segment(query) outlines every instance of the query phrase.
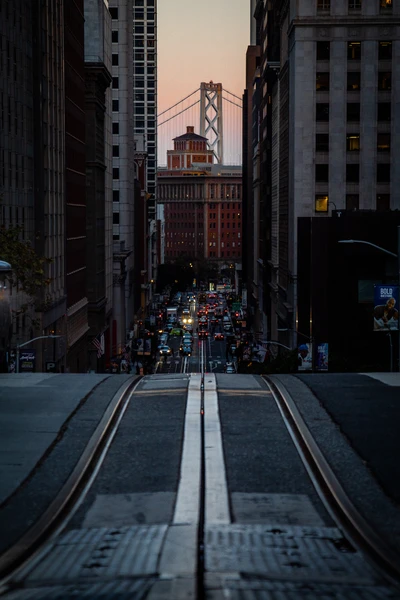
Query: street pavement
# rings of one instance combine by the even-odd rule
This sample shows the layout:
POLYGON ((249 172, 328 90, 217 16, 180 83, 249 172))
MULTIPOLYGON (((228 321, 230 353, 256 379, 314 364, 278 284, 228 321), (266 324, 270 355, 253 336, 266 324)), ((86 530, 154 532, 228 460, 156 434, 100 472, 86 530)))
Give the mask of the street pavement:
MULTIPOLYGON (((130 377, 123 375, 22 375, 0 375, 0 531, 0 551, 4 551, 31 526, 50 503, 67 478, 112 398, 130 377)), ((398 433, 400 418, 400 374, 369 374, 273 375, 284 385, 296 403, 311 432, 354 503, 396 550, 400 553, 400 437, 398 433)), ((68 527, 105 527, 120 518, 121 524, 166 523, 171 520, 179 478, 188 376, 173 374, 144 378, 137 395, 128 408, 101 472, 83 504, 68 527)), ((331 528, 332 523, 304 471, 264 381, 258 376, 216 374, 227 480, 233 521, 240 523, 261 523, 267 512, 291 516, 291 524, 319 523, 331 528)))

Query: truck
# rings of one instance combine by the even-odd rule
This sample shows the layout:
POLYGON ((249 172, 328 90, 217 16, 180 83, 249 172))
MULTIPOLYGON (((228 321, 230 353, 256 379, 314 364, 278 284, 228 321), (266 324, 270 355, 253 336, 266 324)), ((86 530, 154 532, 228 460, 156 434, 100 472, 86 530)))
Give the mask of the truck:
POLYGON ((178 313, 178 307, 176 306, 169 306, 171 307, 167 307, 166 312, 167 319, 168 319, 175 322, 177 321, 178 313))

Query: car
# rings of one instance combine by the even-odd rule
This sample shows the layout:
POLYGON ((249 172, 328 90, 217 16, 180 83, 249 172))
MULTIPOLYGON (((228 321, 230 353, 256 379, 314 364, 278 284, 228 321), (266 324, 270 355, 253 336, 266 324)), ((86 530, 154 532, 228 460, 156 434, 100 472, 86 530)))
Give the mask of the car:
POLYGON ((193 341, 193 337, 188 333, 183 334, 182 343, 190 343, 190 345, 193 341))
POLYGON ((158 351, 161 357, 162 356, 171 356, 172 354, 172 349, 167 345, 162 345, 158 347, 158 351))
POLYGON ((223 327, 225 332, 229 333, 233 333, 233 328, 231 324, 228 323, 223 325, 225 326, 223 327))
POLYGON ((237 348, 236 344, 230 344, 229 349, 230 353, 233 355, 237 354, 236 353, 237 348))
POLYGON ((192 319, 193 318, 185 316, 187 317, 183 317, 182 321, 184 325, 185 324, 190 324, 192 323, 192 319))
POLYGON ((172 336, 181 336, 182 334, 182 329, 180 328, 172 328, 170 334, 172 336))
POLYGON ((209 335, 208 331, 204 330, 200 331, 199 331, 198 335, 199 339, 203 339, 208 337, 209 335))
POLYGON ((189 308, 184 308, 182 312, 182 315, 190 315, 190 311, 189 308))
POLYGON ((226 374, 235 374, 236 372, 234 365, 231 363, 226 363, 224 370, 226 374))
POLYGON ((217 332, 219 333, 215 333, 214 338, 217 342, 218 341, 224 340, 224 334, 221 332, 217 332))
POLYGON ((168 333, 164 333, 160 335, 159 338, 160 345, 166 345, 167 342, 169 337, 168 333))
POLYGON ((190 346, 184 346, 182 352, 183 356, 191 356, 192 352, 192 347, 190 346))

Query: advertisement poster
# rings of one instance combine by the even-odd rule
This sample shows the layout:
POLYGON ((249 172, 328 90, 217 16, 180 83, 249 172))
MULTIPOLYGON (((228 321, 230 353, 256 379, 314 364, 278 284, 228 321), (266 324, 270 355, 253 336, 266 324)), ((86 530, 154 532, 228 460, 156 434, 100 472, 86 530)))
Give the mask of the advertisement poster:
POLYGON ((398 285, 393 285, 386 284, 382 285, 374 285, 374 309, 373 313, 374 317, 374 331, 386 331, 386 332, 398 329, 398 285))
POLYGON ((21 350, 19 356, 19 372, 34 372, 35 368, 36 350, 21 350))
POLYGON ((312 370, 312 345, 308 343, 302 344, 298 347, 298 371, 305 371, 312 370))
POLYGON ((328 371, 328 343, 322 343, 317 345, 316 368, 317 371, 328 371))

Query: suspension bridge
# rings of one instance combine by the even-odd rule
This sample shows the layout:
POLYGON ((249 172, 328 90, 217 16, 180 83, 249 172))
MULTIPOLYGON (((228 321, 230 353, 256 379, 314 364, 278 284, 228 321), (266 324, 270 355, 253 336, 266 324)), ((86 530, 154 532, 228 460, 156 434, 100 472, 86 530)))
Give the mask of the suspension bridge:
POLYGON ((195 132, 207 138, 209 147, 213 151, 216 163, 235 165, 242 165, 242 99, 235 94, 223 88, 221 83, 201 82, 200 87, 165 110, 158 114, 158 165, 162 167, 166 165, 167 150, 173 149, 173 139, 185 133, 187 124, 195 126, 195 132))

